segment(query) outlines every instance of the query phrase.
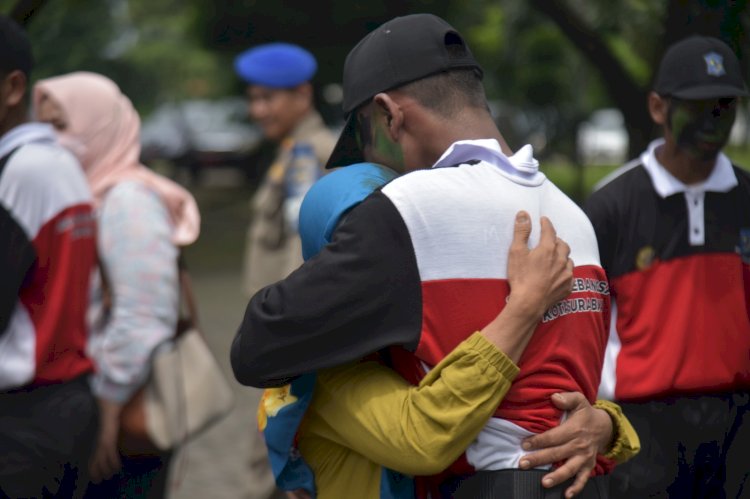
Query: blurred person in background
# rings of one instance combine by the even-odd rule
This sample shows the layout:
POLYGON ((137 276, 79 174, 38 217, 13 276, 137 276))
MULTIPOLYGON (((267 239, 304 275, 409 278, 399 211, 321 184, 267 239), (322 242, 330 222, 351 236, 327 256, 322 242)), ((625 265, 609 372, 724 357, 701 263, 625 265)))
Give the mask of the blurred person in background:
POLYGON ((179 295, 178 259, 180 248, 195 241, 199 233, 200 217, 194 197, 180 186, 139 163, 140 147, 139 141, 140 119, 131 102, 110 79, 94 73, 77 72, 39 81, 34 88, 33 100, 37 118, 54 126, 59 140, 77 156, 93 193, 98 223, 97 238, 100 272, 95 275, 92 302, 93 323, 89 349, 98 369, 92 383, 101 414, 99 433, 90 466, 92 481, 101 483, 89 487, 87 497, 164 497, 169 455, 137 457, 121 456, 117 446, 122 407, 144 383, 149 373, 150 360, 156 347, 175 335, 179 312, 179 295))
POLYGON ((240 54, 235 61, 235 69, 240 78, 247 83, 248 108, 250 116, 260 127, 266 139, 277 144, 277 153, 252 201, 252 220, 247 239, 243 287, 246 294, 250 297, 261 288, 286 276, 302 263, 298 226, 299 207, 308 189, 323 174, 323 167, 335 145, 335 137, 325 125, 314 105, 312 79, 317 69, 317 63, 313 55, 302 47, 285 43, 272 43, 254 47, 240 54))
POLYGON ((663 138, 654 141, 640 157, 613 174, 588 200, 584 207, 596 230, 602 262, 610 278, 614 304, 610 338, 599 396, 617 400, 643 440, 643 450, 634 460, 614 470, 611 490, 613 498, 659 497, 722 498, 750 497, 750 412, 750 176, 722 153, 734 121, 739 97, 748 95, 738 60, 728 45, 715 38, 693 36, 671 46, 662 58, 647 106, 653 120, 663 131, 663 138))
POLYGON ((90 191, 76 158, 56 143, 51 126, 28 122, 28 84, 33 62, 29 40, 21 27, 6 17, 0 15, 0 497, 73 497, 84 489, 88 480, 86 470, 96 436, 98 410, 88 381, 95 367, 86 353, 87 330, 86 319, 91 271, 95 268, 96 227, 90 191))
MULTIPOLYGON (((301 245, 298 233, 299 208, 307 191, 323 172, 323 168, 335 144, 335 137, 326 126, 315 107, 312 80, 317 70, 317 62, 310 52, 299 46, 286 43, 270 43, 250 48, 235 59, 235 69, 239 77, 247 84, 248 114, 260 127, 265 138, 277 144, 277 154, 252 200, 252 220, 248 231, 244 261, 243 290, 249 297, 265 286, 285 277, 302 263, 301 245)), ((274 487, 265 449, 260 435, 253 431, 251 438, 250 479, 255 486, 257 498, 264 498, 273 493, 274 487)), ((261 391, 251 390, 249 395, 260 401, 261 391)))

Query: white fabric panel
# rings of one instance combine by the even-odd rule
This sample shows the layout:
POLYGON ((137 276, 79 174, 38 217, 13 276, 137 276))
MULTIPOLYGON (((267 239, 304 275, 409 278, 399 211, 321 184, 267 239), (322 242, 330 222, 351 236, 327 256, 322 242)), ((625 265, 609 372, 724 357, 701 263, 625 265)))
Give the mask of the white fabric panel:
POLYGON ((7 329, 0 339, 0 390, 15 388, 26 384, 32 381, 36 369, 35 358, 35 329, 25 308, 19 304, 17 304, 7 329))
POLYGON ((82 170, 71 154, 53 143, 40 143, 27 144, 14 155, 7 164, 0 180, 0 198, 8 210, 24 230, 30 240, 34 239, 42 226, 63 210, 74 205, 91 202, 91 195, 82 170))
MULTIPOLYGON (((487 470, 518 469, 520 458, 529 453, 521 448, 522 440, 535 434, 511 422, 497 418, 491 418, 472 444, 466 450, 467 462, 477 470, 487 470)), ((550 469, 549 465, 536 469, 550 469)))
MULTIPOLYGON (((599 258, 594 231, 588 219, 579 207, 541 174, 529 174, 530 162, 524 159, 517 176, 509 174, 510 160, 496 158, 494 163, 484 160, 477 164, 417 171, 405 175, 389 183, 383 190, 398 209, 408 228, 415 249, 420 276, 423 281, 456 278, 506 278, 507 254, 512 237, 515 215, 521 209, 528 211, 532 218, 531 246, 538 244, 540 232, 540 217, 544 215, 550 218, 559 236, 571 246, 571 257, 576 265, 599 265, 599 258), (535 185, 528 180, 532 177, 541 181, 535 185), (478 192, 476 185, 487 186, 484 190, 478 192)), ((477 145, 473 157, 494 158, 477 145)), ((455 149, 463 160, 471 156, 464 147, 455 149)), ((451 164, 452 156, 443 156, 437 166, 451 164)))
POLYGON ((687 206, 688 216, 688 238, 691 246, 703 246, 705 243, 705 226, 704 207, 705 191, 699 190, 687 189, 684 194, 687 206))
POLYGON ((616 301, 613 297, 611 300, 611 307, 610 332, 605 354, 600 385, 598 391, 598 399, 615 400, 616 378, 616 371, 617 361, 621 347, 621 343, 618 335, 616 326, 617 318, 617 310, 616 301))

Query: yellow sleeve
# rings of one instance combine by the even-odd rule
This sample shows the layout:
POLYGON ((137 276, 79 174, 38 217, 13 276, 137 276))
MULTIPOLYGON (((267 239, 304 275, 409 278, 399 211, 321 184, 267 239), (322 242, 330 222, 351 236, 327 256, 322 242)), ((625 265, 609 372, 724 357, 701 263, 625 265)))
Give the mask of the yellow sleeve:
POLYGON ((594 407, 601 409, 607 412, 612 420, 615 438, 609 450, 603 457, 614 460, 618 464, 624 463, 636 455, 637 455, 641 447, 639 437, 629 421, 622 411, 621 407, 613 402, 605 400, 598 400, 594 403, 594 407))
MULTIPOLYGON (((301 435, 311 435, 348 448, 370 460, 391 469, 410 475, 428 475, 438 473, 452 463, 470 444, 499 405, 518 373, 518 367, 478 332, 463 342, 431 371, 418 386, 411 386, 395 372, 375 362, 362 362, 325 370, 319 372, 313 400, 306 416, 301 435)), ((306 460, 315 461, 316 457, 306 454, 306 460)))

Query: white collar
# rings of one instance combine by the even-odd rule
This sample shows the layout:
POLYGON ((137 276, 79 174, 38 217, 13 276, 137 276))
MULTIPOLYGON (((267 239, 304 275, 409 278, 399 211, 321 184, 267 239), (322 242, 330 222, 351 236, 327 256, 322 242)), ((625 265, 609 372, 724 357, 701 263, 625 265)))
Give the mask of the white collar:
POLYGON ((0 138, 0 157, 4 156, 20 146, 33 142, 55 142, 56 138, 52 125, 34 122, 28 122, 13 128, 0 138))
POLYGON ((546 177, 539 169, 539 163, 533 156, 533 147, 527 144, 518 150, 513 156, 509 157, 502 152, 499 142, 494 139, 481 139, 477 140, 464 140, 453 143, 443 154, 433 166, 435 168, 462 164, 472 160, 478 160, 489 163, 497 167, 499 171, 516 182, 526 185, 539 185, 545 181, 546 177))
POLYGON ((723 153, 719 153, 714 167, 710 175, 705 181, 698 184, 687 185, 676 178, 656 159, 655 150, 665 142, 663 138, 650 143, 648 148, 641 156, 641 160, 652 181, 655 191, 663 198, 682 192, 727 192, 739 184, 730 160, 723 153))

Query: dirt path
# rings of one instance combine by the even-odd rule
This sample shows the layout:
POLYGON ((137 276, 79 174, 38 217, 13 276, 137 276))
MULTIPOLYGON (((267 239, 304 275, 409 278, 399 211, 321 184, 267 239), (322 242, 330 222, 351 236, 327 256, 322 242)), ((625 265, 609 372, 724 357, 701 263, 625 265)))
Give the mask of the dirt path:
POLYGON ((253 482, 250 468, 259 456, 252 456, 251 441, 256 431, 255 413, 261 392, 241 386, 233 380, 229 363, 229 346, 244 313, 246 299, 240 292, 241 258, 249 213, 248 200, 251 192, 245 188, 212 187, 194 191, 202 211, 202 232, 200 240, 185 253, 199 304, 200 318, 208 342, 235 388, 236 400, 235 408, 227 418, 186 445, 174 458, 171 473, 170 499, 267 499, 267 494, 260 491, 267 490, 272 479, 267 474, 264 480, 253 482))

